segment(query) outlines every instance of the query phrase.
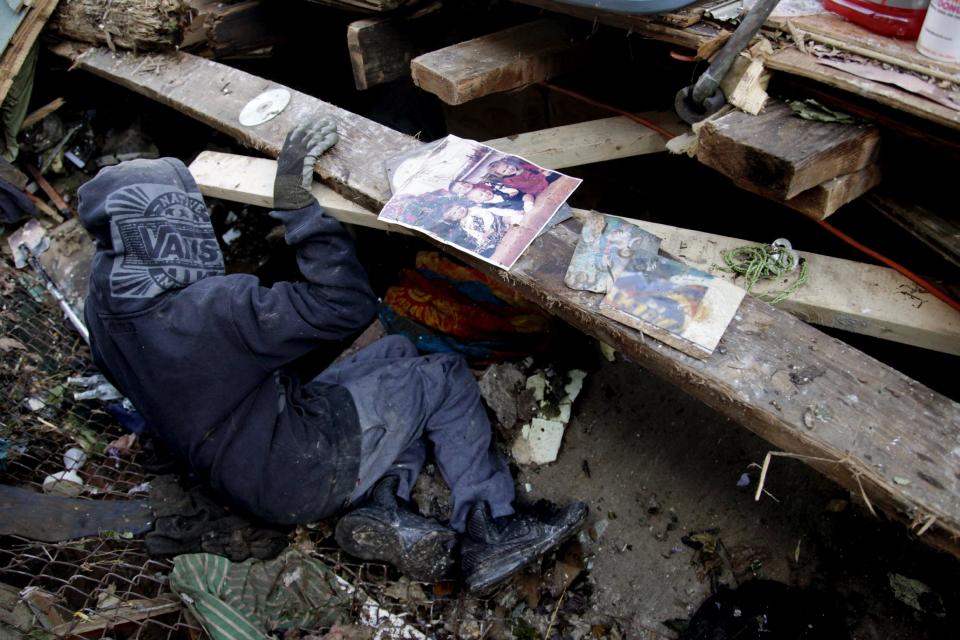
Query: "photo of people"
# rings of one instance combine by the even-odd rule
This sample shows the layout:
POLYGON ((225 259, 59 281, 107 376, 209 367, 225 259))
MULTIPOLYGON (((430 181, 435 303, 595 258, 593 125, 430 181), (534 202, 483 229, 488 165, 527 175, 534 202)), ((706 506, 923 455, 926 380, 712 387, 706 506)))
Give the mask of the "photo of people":
POLYGON ((417 230, 505 269, 510 268, 579 185, 580 180, 538 166, 518 157, 504 154, 478 142, 450 136, 391 161, 389 173, 394 195, 379 214, 380 219, 417 230))

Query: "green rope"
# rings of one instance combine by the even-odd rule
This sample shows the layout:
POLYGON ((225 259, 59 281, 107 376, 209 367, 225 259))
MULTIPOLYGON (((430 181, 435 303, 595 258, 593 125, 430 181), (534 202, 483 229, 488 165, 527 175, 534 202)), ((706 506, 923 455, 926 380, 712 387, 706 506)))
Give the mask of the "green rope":
POLYGON ((746 291, 762 301, 775 305, 786 299, 807 282, 808 276, 807 260, 799 259, 787 242, 786 246, 768 245, 747 245, 720 252, 727 268, 716 266, 721 270, 738 274, 744 277, 747 285, 746 291), (756 294, 752 294, 752 290, 760 280, 780 278, 794 269, 799 261, 799 271, 795 280, 783 290, 777 290, 756 294))

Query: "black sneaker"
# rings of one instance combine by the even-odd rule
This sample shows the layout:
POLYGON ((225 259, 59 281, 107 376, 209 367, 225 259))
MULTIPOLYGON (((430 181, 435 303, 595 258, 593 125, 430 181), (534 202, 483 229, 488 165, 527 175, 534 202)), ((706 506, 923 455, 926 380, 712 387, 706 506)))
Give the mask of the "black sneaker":
POLYGON ((366 503, 342 517, 335 528, 335 539, 346 552, 360 559, 385 562, 395 566, 411 580, 426 582, 437 582, 447 577, 455 563, 454 552, 457 542, 457 535, 453 530, 432 519, 421 516, 395 495, 400 480, 396 476, 388 475, 378 481, 366 503))
POLYGON ((585 521, 588 511, 587 505, 581 502, 575 502, 561 509, 543 515, 519 514, 493 519, 485 502, 481 502, 472 509, 467 519, 467 534, 462 541, 462 574, 467 590, 472 593, 485 593, 515 574, 526 566, 561 544, 578 531, 585 521))

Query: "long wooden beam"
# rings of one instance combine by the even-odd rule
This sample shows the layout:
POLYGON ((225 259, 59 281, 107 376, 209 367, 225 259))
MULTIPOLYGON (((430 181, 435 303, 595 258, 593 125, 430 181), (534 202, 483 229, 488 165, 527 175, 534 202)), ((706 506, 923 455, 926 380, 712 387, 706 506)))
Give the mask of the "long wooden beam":
MULTIPOLYGON (((923 540, 960 556, 960 405, 866 355, 800 321, 788 313, 748 297, 729 326, 719 348, 706 360, 695 359, 597 313, 601 295, 570 290, 563 280, 579 234, 568 222, 540 236, 509 272, 467 259, 569 324, 614 346, 627 356, 768 440, 774 449, 794 455, 858 495, 867 496, 872 507, 883 510, 907 523, 923 540)), ((99 49, 83 54, 60 47, 59 52, 74 56, 76 66, 141 92, 213 126, 270 155, 276 155, 288 128, 305 118, 337 118, 343 141, 318 161, 317 172, 336 190, 368 208, 377 209, 389 198, 383 160, 419 146, 420 142, 304 94, 293 92, 290 106, 274 120, 253 128, 242 127, 236 118, 247 100, 278 84, 187 54, 117 56, 99 49)), ((789 463, 774 461, 768 483, 789 463)))
MULTIPOLYGON (((927 293, 918 291, 913 283, 891 269, 805 252, 798 252, 807 262, 811 275, 809 283, 796 292, 779 306, 808 322, 953 354, 960 355, 960 316, 946 304, 927 293)), ((267 207, 272 206, 273 181, 277 166, 274 160, 209 151, 204 151, 189 166, 203 194, 227 200, 267 207)), ((639 220, 629 220, 662 238, 662 249, 686 263, 706 271, 723 264, 722 251, 754 242, 639 220)), ((376 213, 358 207, 327 187, 314 185, 314 194, 331 215, 346 223, 402 233, 411 233, 408 229, 379 220, 376 213)), ((788 276, 779 281, 757 284, 757 293, 780 289, 788 285, 794 276, 788 276)), ((738 284, 733 274, 715 270, 717 276, 738 284)))
MULTIPOLYGON (((661 134, 623 116, 613 117, 545 129, 486 141, 488 145, 498 150, 523 157, 546 168, 557 169, 665 151, 666 140, 661 134)), ((678 134, 689 129, 671 112, 650 112, 643 115, 660 126, 678 134)))

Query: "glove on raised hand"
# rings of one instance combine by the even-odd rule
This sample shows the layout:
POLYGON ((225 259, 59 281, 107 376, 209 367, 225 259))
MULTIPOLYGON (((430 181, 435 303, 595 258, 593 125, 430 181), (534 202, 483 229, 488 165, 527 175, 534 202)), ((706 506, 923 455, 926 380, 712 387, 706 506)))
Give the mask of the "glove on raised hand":
POLYGON ((274 187, 274 210, 292 210, 304 208, 313 202, 313 196, 311 192, 315 164, 318 157, 334 145, 339 138, 336 132, 336 125, 327 119, 320 120, 299 124, 288 133, 278 160, 277 171, 274 187))

